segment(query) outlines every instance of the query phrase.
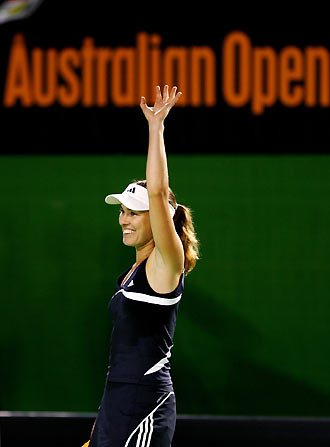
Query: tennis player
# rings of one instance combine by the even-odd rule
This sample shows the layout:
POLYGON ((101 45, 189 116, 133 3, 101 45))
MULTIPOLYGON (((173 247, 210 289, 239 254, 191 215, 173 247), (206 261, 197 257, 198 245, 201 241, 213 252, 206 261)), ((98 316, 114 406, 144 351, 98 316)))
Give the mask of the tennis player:
POLYGON ((84 446, 95 447, 170 447, 176 425, 176 400, 170 372, 170 358, 179 303, 184 289, 184 278, 194 267, 198 258, 198 244, 189 208, 178 204, 168 182, 168 172, 164 141, 164 120, 181 95, 174 86, 169 93, 169 88, 166 84, 162 91, 157 85, 154 107, 147 106, 145 98, 141 98, 140 106, 149 124, 149 144, 146 171, 146 180, 133 182, 126 187, 123 193, 109 195, 105 198, 106 204, 116 204, 120 206, 119 223, 122 229, 124 244, 136 249, 136 263, 117 278, 116 290, 110 301, 109 306, 113 319, 109 366, 104 392, 90 440, 84 446))

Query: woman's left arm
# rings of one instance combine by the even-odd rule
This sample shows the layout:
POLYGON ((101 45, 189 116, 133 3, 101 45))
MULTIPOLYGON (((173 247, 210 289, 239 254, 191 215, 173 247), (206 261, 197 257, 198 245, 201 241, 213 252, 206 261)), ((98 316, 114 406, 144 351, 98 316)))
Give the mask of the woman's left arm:
POLYGON ((184 261, 183 247, 180 239, 175 229, 174 223, 169 210, 168 181, 168 174, 167 163, 164 140, 164 121, 170 110, 181 96, 181 92, 177 92, 177 88, 173 87, 170 93, 167 85, 165 85, 162 96, 159 85, 156 89, 156 99, 154 107, 147 107, 145 98, 142 96, 140 105, 147 120, 149 125, 149 141, 146 173, 147 187, 149 199, 149 210, 151 226, 155 245, 155 255, 161 263, 165 264, 166 268, 175 274, 182 272, 184 261))

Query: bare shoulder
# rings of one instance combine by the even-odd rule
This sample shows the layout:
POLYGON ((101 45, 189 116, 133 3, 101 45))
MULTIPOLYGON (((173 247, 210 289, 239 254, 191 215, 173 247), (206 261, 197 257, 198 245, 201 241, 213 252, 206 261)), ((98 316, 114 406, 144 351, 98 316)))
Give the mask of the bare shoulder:
POLYGON ((146 274, 148 282, 150 286, 155 292, 160 293, 169 293, 175 290, 178 285, 183 269, 177 269, 173 271, 168 265, 166 265, 161 256, 155 247, 150 255, 146 264, 146 274))

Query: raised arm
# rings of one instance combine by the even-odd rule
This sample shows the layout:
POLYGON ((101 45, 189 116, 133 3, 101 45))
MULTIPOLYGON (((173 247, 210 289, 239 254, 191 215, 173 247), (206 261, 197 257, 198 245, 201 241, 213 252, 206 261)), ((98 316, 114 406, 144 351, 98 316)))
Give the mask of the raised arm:
POLYGON ((182 243, 175 229, 174 223, 170 213, 168 202, 168 174, 167 163, 164 140, 164 120, 171 109, 181 96, 181 92, 177 92, 177 88, 173 87, 170 93, 167 84, 162 93, 159 86, 156 87, 156 100, 153 107, 148 107, 145 98, 142 96, 140 105, 147 120, 149 125, 149 142, 146 172, 147 188, 149 199, 149 210, 151 226, 155 245, 155 268, 166 270, 170 276, 181 274, 184 263, 184 255, 182 243))

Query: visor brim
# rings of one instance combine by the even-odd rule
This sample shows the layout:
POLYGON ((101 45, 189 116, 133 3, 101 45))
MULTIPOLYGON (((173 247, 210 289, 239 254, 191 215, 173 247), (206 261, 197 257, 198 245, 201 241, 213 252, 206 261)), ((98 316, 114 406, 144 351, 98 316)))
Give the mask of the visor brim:
POLYGON ((127 208, 132 210, 141 211, 148 211, 149 209, 147 205, 138 200, 131 197, 128 197, 122 194, 112 194, 107 196, 106 195, 105 202, 108 204, 113 205, 118 204, 122 204, 127 208))

